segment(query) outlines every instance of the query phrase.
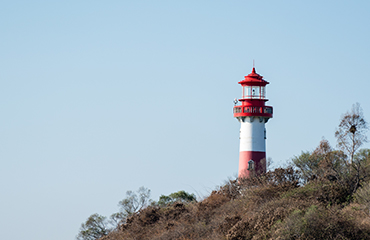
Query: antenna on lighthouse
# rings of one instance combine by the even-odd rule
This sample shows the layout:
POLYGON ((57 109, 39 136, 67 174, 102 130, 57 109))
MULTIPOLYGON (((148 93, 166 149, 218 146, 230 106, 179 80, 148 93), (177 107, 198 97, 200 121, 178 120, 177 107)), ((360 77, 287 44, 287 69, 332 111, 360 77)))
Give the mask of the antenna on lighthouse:
POLYGON ((255 60, 253 58, 253 68, 255 68, 255 60))

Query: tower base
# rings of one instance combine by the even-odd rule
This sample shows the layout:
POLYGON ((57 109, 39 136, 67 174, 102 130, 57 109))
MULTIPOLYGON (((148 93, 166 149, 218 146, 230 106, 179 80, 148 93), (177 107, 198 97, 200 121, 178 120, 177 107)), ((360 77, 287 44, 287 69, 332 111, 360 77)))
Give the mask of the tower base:
POLYGON ((264 152, 252 151, 241 151, 239 157, 239 170, 238 177, 241 178, 246 178, 251 177, 255 175, 259 175, 266 172, 266 153, 264 152), (254 162, 250 162, 251 159, 254 162))

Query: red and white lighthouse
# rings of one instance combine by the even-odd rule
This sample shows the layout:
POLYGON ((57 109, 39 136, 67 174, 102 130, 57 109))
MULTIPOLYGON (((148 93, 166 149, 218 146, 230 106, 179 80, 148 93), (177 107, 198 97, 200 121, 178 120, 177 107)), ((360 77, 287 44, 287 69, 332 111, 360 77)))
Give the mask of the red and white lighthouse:
POLYGON ((252 173, 257 175, 266 172, 266 158, 265 145, 266 133, 265 124, 272 117, 273 109, 271 106, 265 106, 266 98, 266 85, 269 84, 261 75, 257 74, 253 66, 252 73, 248 74, 242 81, 238 82, 242 87, 242 98, 237 101, 235 99, 235 105, 233 109, 234 117, 241 123, 240 134, 240 144, 239 167, 238 178, 248 178, 252 173), (238 101, 239 101, 241 105, 237 105, 238 101))

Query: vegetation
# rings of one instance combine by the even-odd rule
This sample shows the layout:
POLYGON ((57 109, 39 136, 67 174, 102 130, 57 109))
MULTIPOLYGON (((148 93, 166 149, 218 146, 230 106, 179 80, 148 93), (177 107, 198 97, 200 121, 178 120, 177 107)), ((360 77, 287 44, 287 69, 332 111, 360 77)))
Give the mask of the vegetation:
MULTIPOLYGON (((260 175, 245 179, 231 180, 211 193, 209 197, 199 202, 195 201, 194 195, 181 191, 166 196, 162 195, 158 202, 150 202, 148 194, 141 195, 137 192, 138 196, 142 196, 146 199, 140 207, 127 208, 122 207, 122 217, 118 224, 106 231, 107 219, 96 214, 92 215, 81 227, 80 236, 86 230, 88 234, 83 239, 90 240, 94 239, 107 240, 136 239, 226 239, 230 240, 253 239, 302 239, 370 239, 370 149, 358 149, 366 140, 365 133, 367 126, 359 106, 355 105, 355 110, 343 116, 338 130, 340 135, 336 133, 339 149, 333 149, 327 140, 322 140, 317 148, 311 152, 303 152, 298 156, 293 157, 290 166, 286 168, 279 168, 260 175), (362 124, 353 123, 353 119, 362 124), (129 211, 124 209, 133 209, 129 211)), ((120 204, 130 204, 137 201, 120 201, 120 204)), ((130 193, 126 199, 134 199, 130 193)))
POLYGON ((126 198, 119 202, 118 204, 120 211, 111 215, 109 219, 96 213, 90 216, 81 226, 80 231, 76 238, 79 240, 95 240, 108 235, 112 231, 120 226, 120 225, 125 223, 127 218, 152 204, 152 200, 150 198, 150 190, 144 187, 140 187, 136 192, 130 191, 126 191, 126 198))
POLYGON ((171 194, 167 196, 165 195, 161 195, 157 204, 162 207, 167 206, 176 202, 180 202, 184 203, 195 202, 196 200, 196 198, 194 194, 190 194, 184 191, 177 191, 179 192, 171 193, 171 194))
POLYGON ((368 130, 367 122, 365 120, 359 103, 355 103, 352 107, 351 111, 346 113, 342 118, 335 135, 337 139, 338 145, 350 158, 350 163, 352 163, 355 153, 359 148, 367 139, 365 132, 368 130))
POLYGON ((102 216, 98 214, 93 214, 88 218, 86 222, 81 225, 81 228, 79 233, 77 237, 77 239, 90 240, 95 240, 107 235, 110 231, 107 227, 108 223, 106 217, 102 216))

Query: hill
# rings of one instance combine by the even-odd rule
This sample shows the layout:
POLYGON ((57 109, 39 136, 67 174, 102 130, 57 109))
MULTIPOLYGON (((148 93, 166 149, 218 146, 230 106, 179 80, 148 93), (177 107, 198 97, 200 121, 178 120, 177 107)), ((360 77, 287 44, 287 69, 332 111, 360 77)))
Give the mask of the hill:
POLYGON ((249 178, 232 180, 212 192, 210 196, 196 203, 194 196, 182 191, 166 196, 161 196, 160 201, 148 203, 150 191, 144 188, 140 188, 137 195, 129 190, 127 198, 120 202, 123 210, 116 214, 112 215, 117 224, 110 230, 105 227, 105 218, 98 215, 92 215, 82 227, 78 239, 89 240, 153 239, 157 240, 178 239, 182 240, 199 239, 218 239, 237 240, 248 239, 252 240, 263 239, 370 239, 370 149, 358 149, 366 140, 367 124, 358 105, 354 105, 352 111, 344 115, 335 134, 338 142, 339 149, 333 149, 327 140, 322 140, 317 148, 311 152, 304 152, 292 159, 289 167, 276 169, 262 174, 252 172, 249 178))
MULTIPOLYGON (((165 206, 150 206, 129 217, 126 222, 100 240, 137 239, 225 239, 233 240, 242 239, 370 239, 370 228, 369 207, 370 185, 367 178, 369 169, 370 157, 370 151, 363 151, 361 157, 362 165, 367 174, 353 195, 353 188, 349 184, 355 179, 357 173, 353 171, 344 178, 339 174, 334 174, 333 168, 323 166, 324 162, 320 164, 322 172, 303 184, 301 172, 290 167, 276 169, 260 176, 239 181, 230 181, 202 201, 187 203, 176 202, 165 206)), ((328 153, 319 156, 317 152, 309 155, 321 158, 321 161, 325 161, 328 153)))

